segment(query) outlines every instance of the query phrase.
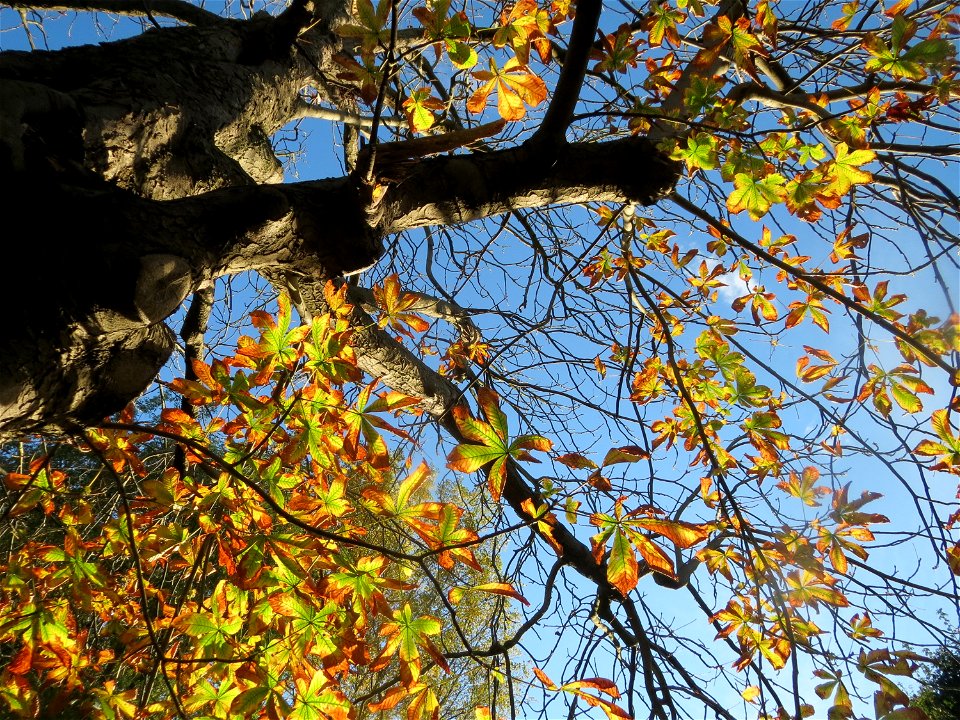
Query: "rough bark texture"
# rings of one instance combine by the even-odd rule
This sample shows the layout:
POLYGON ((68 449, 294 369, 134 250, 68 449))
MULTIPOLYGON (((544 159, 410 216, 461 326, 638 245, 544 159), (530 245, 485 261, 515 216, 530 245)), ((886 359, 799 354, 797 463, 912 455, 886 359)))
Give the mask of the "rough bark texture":
MULTIPOLYGON (((162 323, 188 295, 222 275, 259 269, 266 274, 287 271, 318 281, 354 272, 375 263, 389 234, 424 225, 461 223, 520 208, 591 201, 652 203, 673 187, 677 170, 641 138, 537 150, 528 145, 490 153, 393 160, 385 154, 375 165, 375 180, 387 189, 373 203, 370 184, 357 176, 285 185, 268 137, 299 112, 300 90, 309 81, 317 88, 336 87, 328 102, 352 104, 348 89, 325 81, 336 76, 337 26, 344 6, 335 0, 325 5, 303 0, 282 15, 149 31, 130 40, 53 52, 0 53, 0 168, 7 204, 23 221, 23 237, 8 236, 5 250, 13 278, 2 286, 0 299, 15 320, 0 340, 0 438, 92 424, 132 400, 151 381, 174 347, 173 335, 162 323)), ((409 375, 417 364, 400 347, 371 331, 357 339, 369 368, 398 390, 423 395, 430 411, 442 416, 454 398, 443 382, 409 375)))

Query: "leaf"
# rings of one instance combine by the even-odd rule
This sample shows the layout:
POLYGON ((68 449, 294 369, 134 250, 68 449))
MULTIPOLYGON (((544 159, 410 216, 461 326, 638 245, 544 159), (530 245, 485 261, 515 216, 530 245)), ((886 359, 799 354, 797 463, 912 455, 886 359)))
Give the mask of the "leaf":
MULTIPOLYGON (((429 88, 422 88, 411 93, 409 97, 402 103, 410 129, 415 132, 424 132, 433 126, 436 120, 434 111, 441 111, 445 109, 444 103, 438 99, 433 97, 429 88)), ((426 329, 424 322, 418 318, 418 324, 411 326, 415 329, 421 326, 420 332, 426 329)), ((393 274, 391 278, 397 278, 393 274)))
POLYGON ((379 0, 376 9, 370 0, 357 0, 355 6, 357 11, 356 17, 360 20, 360 24, 344 24, 337 30, 342 36, 358 38, 365 53, 371 53, 378 45, 386 47, 390 42, 389 30, 387 26, 390 10, 390 0, 379 0))
POLYGON ((717 148, 717 139, 712 135, 702 132, 688 137, 686 141, 686 148, 678 148, 673 152, 676 159, 685 161, 688 171, 698 170, 711 170, 719 167, 719 158, 717 148))
MULTIPOLYGON (((417 332, 425 332, 429 327, 429 323, 412 311, 419 301, 418 296, 401 290, 398 275, 394 273, 385 278, 383 286, 374 286, 373 292, 376 303, 382 311, 378 324, 383 328, 388 326, 402 334, 413 338, 410 328, 417 332)), ((403 105, 408 111, 408 119, 411 123, 411 128, 421 131, 431 126, 433 122, 432 115, 427 109, 438 102, 429 97, 429 90, 421 90, 414 93, 403 105), (427 114, 432 119, 423 127, 415 127, 416 122, 427 123, 427 114)))
POLYGON ((569 453, 558 457, 555 459, 562 464, 573 469, 593 469, 597 468, 597 464, 579 453, 569 453))
POLYGON ((517 600, 525 605, 531 605, 528 601, 508 583, 484 583, 470 587, 462 587, 452 588, 448 593, 448 598, 452 604, 458 604, 466 591, 474 591, 485 592, 505 596, 517 600))
POLYGON ((607 578, 624 596, 635 588, 639 579, 638 564, 630 540, 624 532, 616 530, 613 536, 613 544, 607 562, 607 578))
POLYGON ((735 189, 728 197, 726 205, 728 210, 735 214, 746 210, 752 220, 758 220, 769 211, 772 205, 784 201, 786 194, 783 186, 786 180, 780 175, 774 173, 760 179, 756 179, 745 173, 737 173, 734 178, 735 189))
POLYGON ((592 707, 599 707, 609 720, 631 720, 631 716, 624 710, 607 699, 590 694, 585 690, 595 690, 616 699, 621 696, 616 686, 612 681, 602 678, 589 678, 566 683, 560 686, 559 690, 573 694, 592 707))
POLYGON ((605 467, 622 463, 634 463, 650 457, 649 453, 640 447, 631 445, 616 448, 612 448, 607 452, 600 467, 605 467))
POLYGON ((639 57, 639 40, 633 40, 633 30, 628 24, 622 24, 615 33, 607 35, 600 32, 600 49, 595 49, 591 56, 599 61, 593 68, 593 72, 617 72, 626 73, 631 67, 636 68, 639 57))
POLYGON ((430 615, 419 616, 415 615, 408 601, 400 610, 395 611, 392 620, 384 624, 380 632, 388 641, 382 652, 381 657, 386 658, 396 653, 401 663, 405 665, 413 682, 417 681, 420 673, 420 649, 423 648, 435 662, 449 672, 449 668, 445 660, 429 639, 430 635, 439 635, 442 627, 438 619, 430 615))
POLYGON ((826 174, 830 181, 828 191, 839 196, 846 195, 853 185, 871 182, 872 176, 869 172, 861 170, 860 166, 873 161, 876 156, 871 150, 857 150, 850 152, 847 144, 842 142, 837 145, 835 158, 828 168, 826 174))
POLYGON ((638 534, 631 534, 630 539, 651 569, 670 578, 677 579, 673 562, 660 547, 645 536, 638 534))
POLYGON ((527 113, 524 105, 537 106, 547 98, 547 89, 545 83, 516 58, 510 58, 501 70, 492 58, 489 62, 490 71, 473 72, 474 77, 484 83, 469 99, 467 107, 470 112, 481 113, 486 105, 490 94, 496 91, 498 112, 503 119, 510 121, 522 119, 527 113))
POLYGON ((896 78, 903 78, 920 81, 927 77, 927 67, 938 67, 954 55, 954 49, 947 39, 931 37, 904 51, 904 47, 917 31, 918 26, 915 20, 909 19, 903 14, 895 13, 890 31, 890 45, 876 33, 869 33, 862 42, 862 47, 873 57, 864 65, 867 72, 885 72, 896 78))
POLYGON ((801 474, 790 471, 789 480, 780 482, 777 486, 793 496, 798 498, 808 506, 815 507, 820 505, 818 498, 832 493, 829 487, 814 485, 820 476, 819 471, 813 467, 806 467, 801 474))
POLYGON ((558 686, 542 671, 538 668, 534 666, 533 671, 534 675, 550 690, 559 690, 558 686))
POLYGON ((449 39, 445 41, 445 47, 451 62, 457 69, 466 70, 475 66, 478 61, 478 56, 476 51, 472 45, 467 43, 449 39))
POLYGON ((452 469, 469 473, 475 472, 495 460, 503 457, 506 452, 501 449, 475 445, 460 445, 452 451, 448 458, 447 466, 452 469))
POLYGON ((942 409, 933 412, 931 424, 939 441, 935 441, 928 439, 923 440, 913 449, 916 455, 939 458, 939 462, 932 466, 932 469, 960 474, 960 435, 955 435, 951 426, 948 412, 942 409))
POLYGON ((629 527, 654 532, 669 539, 680 548, 689 548, 709 537, 710 530, 705 525, 696 525, 684 522, 650 517, 643 517, 639 518, 629 518, 623 522, 629 527))
POLYGON ((645 29, 649 29, 649 43, 651 47, 660 46, 665 39, 672 45, 676 46, 680 44, 679 34, 677 30, 677 25, 683 23, 686 19, 686 15, 671 8, 669 3, 651 2, 651 14, 649 18, 644 24, 645 29))
POLYGON ((531 47, 535 47, 542 63, 550 62, 551 42, 546 36, 555 32, 551 15, 544 9, 539 7, 536 0, 519 0, 512 7, 509 13, 505 12, 500 17, 501 26, 494 34, 493 41, 494 47, 501 48, 508 44, 512 46, 516 61, 526 65, 529 61, 529 52, 531 47))
POLYGON ((397 489, 391 492, 386 492, 377 487, 371 486, 365 487, 362 492, 363 497, 375 504, 380 512, 388 516, 409 522, 416 518, 438 519, 442 504, 435 502, 428 502, 415 504, 411 502, 415 493, 427 485, 433 473, 426 463, 422 462, 406 479, 402 481, 397 489))
POLYGON ((367 707, 370 712, 377 713, 389 710, 396 706, 399 702, 408 696, 410 692, 409 688, 403 685, 398 685, 389 689, 380 701, 368 704, 367 707))
POLYGON ((499 408, 499 398, 494 391, 482 387, 478 392, 478 401, 488 422, 474 419, 465 405, 458 405, 453 408, 454 419, 464 437, 479 444, 460 443, 448 456, 448 467, 463 472, 475 472, 493 462, 488 472, 488 486, 494 500, 499 500, 506 478, 508 460, 537 461, 529 454, 530 450, 548 451, 552 446, 549 440, 539 436, 520 436, 509 442, 506 416, 499 408))

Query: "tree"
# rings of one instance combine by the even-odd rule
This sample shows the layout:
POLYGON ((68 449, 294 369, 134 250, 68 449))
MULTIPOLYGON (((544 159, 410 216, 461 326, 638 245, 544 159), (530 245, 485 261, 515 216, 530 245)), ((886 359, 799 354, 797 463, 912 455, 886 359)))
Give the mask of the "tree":
POLYGON ((454 716, 423 677, 462 658, 489 678, 491 703, 476 716, 574 715, 592 706, 610 717, 733 716, 731 694, 770 717, 805 717, 820 700, 839 718, 872 712, 878 717, 922 717, 895 681, 917 667, 903 641, 941 643, 944 632, 916 609, 925 601, 956 608, 960 548, 951 475, 960 474, 957 426, 960 338, 954 305, 960 202, 956 194, 956 16, 948 3, 710 2, 480 4, 297 0, 253 14, 227 3, 223 17, 181 0, 2 0, 30 28, 49 13, 117 13, 141 18, 146 28, 127 39, 52 51, 0 52, 0 166, 8 207, 31 223, 5 250, 12 273, 1 286, 8 320, 0 347, 0 436, 52 433, 91 457, 91 470, 67 474, 51 452, 21 453, 7 474, 2 696, 13 715, 76 711, 101 716, 339 718, 403 706, 411 717, 454 716), (334 121, 342 126, 344 176, 284 183, 276 135, 291 122, 334 121), (206 352, 219 278, 257 271, 282 294, 227 351, 206 352), (447 468, 481 480, 468 497, 411 501, 430 473, 419 465, 428 425, 444 436, 447 468), (475 592, 531 607, 516 623, 505 609, 491 618, 489 646, 461 628, 456 605, 475 592), (151 415, 129 404, 159 376, 179 398, 151 415), (178 342, 165 322, 190 297, 180 330, 184 376, 172 382, 163 368, 178 342), (160 439, 178 448, 154 481, 146 455, 160 439), (384 670, 391 679, 358 697, 348 678, 384 670), (442 618, 403 600, 414 585, 427 587, 442 618), (477 556, 491 544, 510 559, 501 569, 477 556), (403 459, 398 492, 386 436, 403 459), (903 570, 905 546, 921 559, 914 574, 903 570), (486 567, 497 579, 478 583, 466 570, 486 567), (367 479, 361 492, 346 489, 352 475, 367 479), (515 667, 522 647, 533 675, 515 667), (548 627, 561 639, 546 652, 548 627))
POLYGON ((924 688, 914 700, 916 705, 923 709, 931 720, 938 720, 956 717, 960 707, 960 661, 955 644, 942 647, 931 657, 932 666, 924 675, 924 688))

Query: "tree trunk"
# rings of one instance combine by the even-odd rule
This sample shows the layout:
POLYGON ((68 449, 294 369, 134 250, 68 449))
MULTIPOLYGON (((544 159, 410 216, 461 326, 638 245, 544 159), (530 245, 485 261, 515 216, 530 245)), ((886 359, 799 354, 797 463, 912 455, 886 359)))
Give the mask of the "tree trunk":
POLYGON ((190 293, 223 275, 254 270, 289 271, 314 278, 338 277, 375 264, 389 234, 420 226, 462 223, 521 208, 592 201, 652 203, 673 187, 678 171, 642 138, 550 148, 523 146, 491 153, 410 158, 393 142, 378 154, 372 181, 360 172, 341 178, 286 185, 268 138, 299 112, 301 89, 308 83, 330 90, 323 100, 348 107, 353 101, 334 63, 342 4, 319 8, 306 1, 277 16, 147 31, 134 39, 56 52, 0 53, 0 166, 9 205, 22 219, 25 236, 7 240, 12 278, 0 290, 13 322, 0 341, 0 437, 67 430, 96 422, 136 397, 153 379, 174 347, 173 335, 162 323, 190 293))

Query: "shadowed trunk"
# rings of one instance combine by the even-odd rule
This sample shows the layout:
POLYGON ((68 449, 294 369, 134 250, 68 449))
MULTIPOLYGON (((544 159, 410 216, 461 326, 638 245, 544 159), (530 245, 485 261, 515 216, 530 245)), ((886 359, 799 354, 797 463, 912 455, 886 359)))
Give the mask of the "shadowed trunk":
MULTIPOLYGON (((673 187, 677 169, 641 138, 540 150, 525 146, 490 153, 440 156, 422 160, 377 160, 376 178, 387 189, 372 202, 370 188, 359 176, 286 184, 268 138, 298 113, 299 92, 310 79, 323 88, 337 75, 335 30, 341 7, 316 8, 313 15, 298 17, 292 10, 279 16, 149 31, 133 39, 54 52, 0 54, 0 166, 9 204, 24 221, 24 236, 7 240, 13 278, 0 291, 15 321, 0 342, 0 437, 68 429, 96 422, 133 400, 151 381, 174 348, 174 338, 163 322, 189 294, 223 275, 252 271, 289 270, 312 277, 339 277, 370 266, 381 256, 385 237, 409 228, 466 222, 521 208, 592 201, 652 203, 673 187)), ((323 97, 328 103, 352 102, 347 88, 344 95, 323 97)))

